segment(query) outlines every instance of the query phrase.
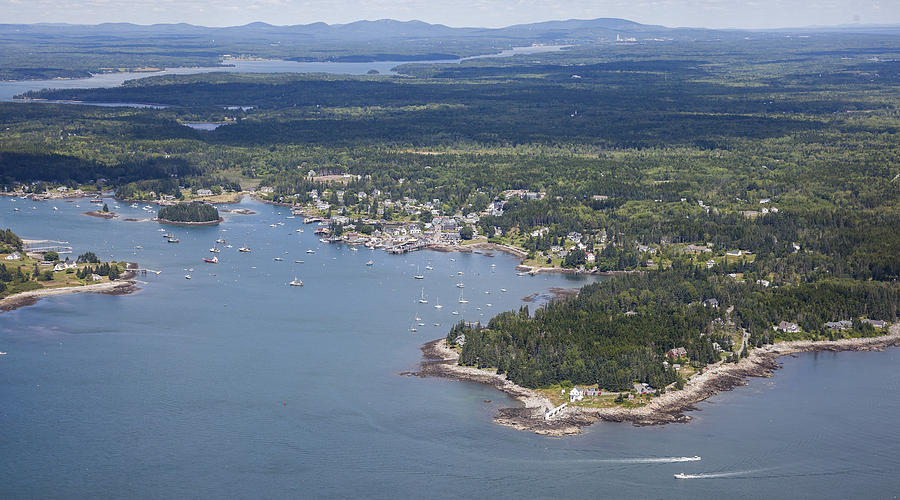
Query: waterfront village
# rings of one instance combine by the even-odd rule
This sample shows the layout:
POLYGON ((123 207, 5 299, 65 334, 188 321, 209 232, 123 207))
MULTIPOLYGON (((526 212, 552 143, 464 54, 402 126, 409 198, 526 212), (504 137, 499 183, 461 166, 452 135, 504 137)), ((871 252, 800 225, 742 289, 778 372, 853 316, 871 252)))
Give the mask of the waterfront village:
MULTIPOLYGON (((426 249, 463 251, 489 245, 491 249, 510 253, 521 259, 520 272, 534 274, 544 271, 584 273, 629 272, 669 267, 674 256, 687 256, 698 266, 720 269, 733 279, 744 280, 743 273, 731 272, 730 265, 751 262, 756 256, 749 250, 719 248, 711 243, 680 243, 665 241, 645 244, 627 240, 618 235, 608 235, 605 228, 585 234, 570 229, 556 235, 560 229, 543 226, 502 230, 483 221, 502 217, 507 204, 517 198, 522 201, 543 200, 547 192, 516 189, 502 191, 480 211, 450 213, 440 199, 419 200, 405 196, 396 200, 377 188, 359 192, 343 189, 348 183, 361 180, 361 176, 349 174, 318 174, 311 169, 305 179, 317 187, 304 193, 282 194, 275 187, 263 185, 244 189, 222 186, 190 187, 180 186, 178 195, 143 192, 122 201, 148 202, 162 206, 191 201, 214 203, 234 203, 248 195, 264 202, 285 206, 307 223, 318 223, 316 233, 323 242, 365 246, 397 254, 426 249), (621 256, 628 253, 629 258, 604 257, 604 251, 610 249, 621 256)), ((0 194, 42 200, 88 196, 99 197, 105 180, 100 178, 97 185, 71 186, 55 186, 45 183, 32 183, 0 194)), ((759 209, 740 211, 745 218, 754 218, 779 212, 772 199, 759 199, 759 209)), ((698 200, 699 211, 718 213, 718 209, 698 200)), ((752 278, 757 284, 767 287, 772 283, 770 277, 752 278)), ((593 200, 601 202, 609 201, 608 195, 594 195, 593 200)), ((246 211, 225 209, 227 213, 240 214, 246 211)), ((801 246, 793 244, 795 254, 801 246)))

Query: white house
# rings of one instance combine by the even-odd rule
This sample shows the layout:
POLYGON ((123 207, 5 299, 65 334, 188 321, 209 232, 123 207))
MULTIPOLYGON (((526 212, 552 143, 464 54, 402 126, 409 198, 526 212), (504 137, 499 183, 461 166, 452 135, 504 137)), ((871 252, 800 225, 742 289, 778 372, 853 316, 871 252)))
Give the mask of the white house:
POLYGON ((569 391, 570 402, 580 401, 584 399, 584 394, 582 390, 581 390, 576 386, 569 391))
POLYGON ((77 267, 76 263, 67 258, 64 262, 57 263, 54 267, 54 271, 64 271, 68 269, 77 267))
POLYGON ((14 251, 14 252, 5 257, 5 260, 21 260, 22 256, 18 251, 14 251))
POLYGON ((210 196, 214 193, 209 189, 199 189, 195 191, 196 195, 201 196, 210 196))

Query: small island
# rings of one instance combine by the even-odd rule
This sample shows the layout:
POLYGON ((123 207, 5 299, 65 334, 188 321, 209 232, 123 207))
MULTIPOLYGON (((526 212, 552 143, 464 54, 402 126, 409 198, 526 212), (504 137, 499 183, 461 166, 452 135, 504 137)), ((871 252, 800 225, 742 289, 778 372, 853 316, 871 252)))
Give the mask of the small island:
POLYGON ((165 206, 161 207, 159 211, 156 219, 159 223, 179 225, 216 225, 223 221, 219 214, 218 210, 213 205, 201 202, 192 202, 165 206))
POLYGON ((115 212, 110 211, 108 206, 105 202, 101 210, 85 212, 84 215, 101 218, 108 219, 112 219, 118 216, 115 212))

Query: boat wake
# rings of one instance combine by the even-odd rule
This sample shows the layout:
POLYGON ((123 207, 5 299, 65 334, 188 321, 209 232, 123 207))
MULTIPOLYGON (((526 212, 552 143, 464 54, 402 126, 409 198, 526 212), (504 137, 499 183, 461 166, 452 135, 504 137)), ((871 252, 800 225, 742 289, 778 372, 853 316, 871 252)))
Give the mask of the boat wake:
POLYGON ((761 471, 764 469, 760 469, 756 470, 740 471, 714 473, 707 473, 685 474, 684 473, 676 474, 675 477, 679 479, 716 479, 738 477, 744 477, 761 471))
POLYGON ((659 457, 637 458, 609 459, 602 459, 598 462, 609 463, 630 464, 673 463, 688 462, 701 461, 701 456, 693 456, 691 457, 659 457))

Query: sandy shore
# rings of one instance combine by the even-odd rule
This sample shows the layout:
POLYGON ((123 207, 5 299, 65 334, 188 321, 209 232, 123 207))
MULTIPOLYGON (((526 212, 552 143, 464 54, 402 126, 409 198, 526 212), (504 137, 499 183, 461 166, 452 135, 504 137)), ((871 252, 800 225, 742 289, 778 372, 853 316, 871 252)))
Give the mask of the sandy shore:
MULTIPOLYGON (((76 293, 98 293, 112 295, 123 295, 132 293, 138 289, 134 280, 136 271, 126 271, 121 280, 88 285, 43 289, 23 292, 0 299, 0 312, 9 311, 34 304, 43 297, 76 293)), ((136 269, 137 265, 129 262, 128 269, 136 269)))
POLYGON ((736 363, 719 363, 710 366, 708 370, 689 379, 682 390, 668 392, 642 407, 629 409, 620 407, 602 408, 568 407, 558 416, 548 421, 543 418, 543 409, 553 407, 551 401, 536 391, 516 385, 504 376, 476 368, 457 365, 458 354, 447 346, 444 339, 432 341, 422 347, 424 359, 417 372, 407 374, 419 376, 435 376, 490 385, 521 401, 522 407, 500 409, 495 418, 496 423, 541 434, 557 436, 578 434, 586 426, 598 421, 631 422, 636 425, 648 425, 684 422, 691 418, 684 412, 696 409, 693 405, 718 393, 746 384, 746 377, 769 377, 779 367, 777 357, 804 352, 829 351, 862 351, 881 350, 887 347, 900 346, 900 322, 891 326, 888 334, 875 337, 829 341, 802 341, 784 342, 751 350, 749 355, 736 363))

